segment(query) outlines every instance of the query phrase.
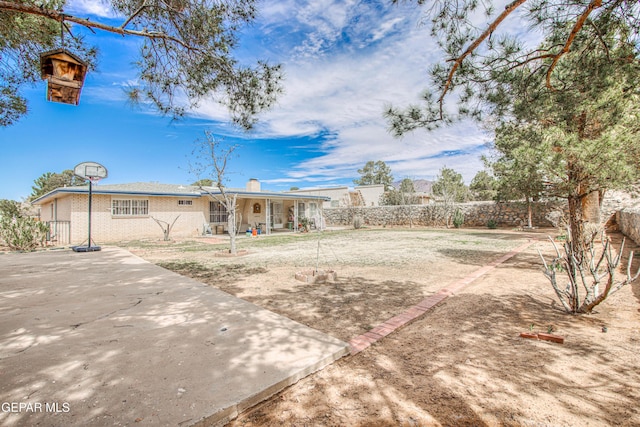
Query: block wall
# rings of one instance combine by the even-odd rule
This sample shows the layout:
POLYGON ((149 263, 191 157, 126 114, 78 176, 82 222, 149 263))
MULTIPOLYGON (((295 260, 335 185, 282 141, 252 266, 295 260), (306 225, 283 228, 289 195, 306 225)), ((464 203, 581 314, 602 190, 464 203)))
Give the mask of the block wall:
POLYGON ((632 239, 638 244, 640 244, 640 208, 629 208, 618 211, 616 215, 616 220, 620 230, 623 234, 632 239))
MULTIPOLYGON (((351 225, 354 215, 359 216, 365 225, 382 226, 407 226, 411 224, 425 226, 444 226, 442 206, 434 203, 425 205, 400 206, 355 207, 347 208, 325 208, 324 213, 328 225, 351 225)), ((528 216, 526 203, 473 202, 456 205, 453 209, 459 208, 465 215, 464 225, 476 227, 486 226, 489 220, 497 221, 498 226, 511 227, 526 225, 528 216)), ((543 227, 553 226, 546 217, 549 212, 556 211, 566 211, 566 202, 547 202, 535 203, 532 212, 532 221, 534 226, 543 227)))

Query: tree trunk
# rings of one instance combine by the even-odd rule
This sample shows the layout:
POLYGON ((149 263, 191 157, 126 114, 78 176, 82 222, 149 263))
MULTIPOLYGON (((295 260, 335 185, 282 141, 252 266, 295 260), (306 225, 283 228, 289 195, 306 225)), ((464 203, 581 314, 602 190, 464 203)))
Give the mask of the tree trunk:
POLYGON ((595 190, 582 199, 582 209, 584 217, 584 221, 595 224, 595 225, 599 225, 601 220, 601 208, 602 198, 601 191, 595 190))
POLYGON ((528 228, 531 229, 532 227, 532 202, 530 197, 528 196, 527 195, 526 200, 528 212, 528 228))
POLYGON ((226 205, 228 217, 227 221, 229 238, 230 238, 230 254, 237 254, 236 242, 237 232, 236 214, 237 204, 236 206, 237 199, 237 195, 234 194, 232 197, 228 197, 226 201, 226 205))
POLYGON ((576 195, 568 196, 570 235, 570 241, 571 255, 575 256, 577 261, 581 263, 586 248, 584 234, 584 219, 582 205, 582 198, 576 195))

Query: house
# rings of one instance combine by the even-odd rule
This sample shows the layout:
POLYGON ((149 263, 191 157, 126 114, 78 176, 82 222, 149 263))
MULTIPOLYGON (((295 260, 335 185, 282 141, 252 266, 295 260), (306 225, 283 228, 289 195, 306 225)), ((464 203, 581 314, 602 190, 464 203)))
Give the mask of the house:
MULTIPOLYGON (((203 187, 154 183, 131 183, 110 185, 94 184, 92 190, 91 236, 96 242, 103 243, 137 239, 162 238, 163 234, 156 220, 171 224, 175 221, 170 237, 192 237, 210 233, 221 234, 227 231, 227 210, 221 202, 219 190, 215 187, 203 187)), ((320 224, 323 202, 329 199, 321 195, 309 195, 262 191, 259 180, 251 179, 244 189, 227 189, 227 193, 237 196, 237 219, 242 233, 249 227, 259 227, 263 233, 269 234, 275 231, 298 231, 296 225, 304 218, 312 219, 314 223, 320 224)), ((87 241, 89 189, 88 185, 84 186, 58 188, 31 202, 39 208, 40 219, 48 223, 51 231, 50 240, 58 244, 83 244, 87 241)))
POLYGON ((328 198, 324 203, 324 208, 337 207, 360 206, 379 206, 381 197, 383 196, 385 189, 384 184, 376 184, 372 185, 367 185, 357 186, 352 189, 346 186, 294 190, 288 191, 289 194, 308 195, 322 196, 328 198))

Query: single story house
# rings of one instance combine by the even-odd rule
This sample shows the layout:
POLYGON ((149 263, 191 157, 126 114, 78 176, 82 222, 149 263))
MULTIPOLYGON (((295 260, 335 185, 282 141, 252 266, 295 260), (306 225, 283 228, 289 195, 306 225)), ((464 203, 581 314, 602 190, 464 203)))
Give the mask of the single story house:
MULTIPOLYGON (((175 223, 171 231, 171 238, 227 233, 227 210, 221 202, 219 190, 215 187, 203 187, 154 183, 132 183, 128 184, 92 184, 91 237, 98 244, 110 242, 163 237, 162 229, 156 221, 170 224, 175 223)), ((317 225, 322 219, 322 208, 327 196, 296 194, 262 191, 259 180, 251 179, 244 189, 229 189, 225 192, 237 195, 237 221, 241 225, 239 231, 243 233, 250 227, 259 227, 262 233, 269 234, 278 230, 296 232, 302 219, 307 218, 317 225)), ((50 240, 60 245, 71 244, 78 245, 86 242, 88 234, 89 185, 58 188, 36 199, 32 203, 39 208, 40 219, 50 224, 51 235, 50 240)))
MULTIPOLYGON (((324 203, 324 208, 363 207, 372 207, 379 206, 382 199, 385 194, 385 186, 382 184, 375 184, 371 185, 363 185, 352 188, 345 186, 291 190, 287 193, 324 196, 328 199, 324 203)), ((424 205, 428 204, 432 197, 430 193, 421 191, 417 191, 411 194, 415 200, 414 204, 424 205)))
POLYGON ((323 196, 327 198, 324 204, 324 208, 331 208, 357 206, 363 207, 368 206, 379 206, 382 197, 385 191, 385 186, 382 184, 367 185, 357 186, 351 190, 348 186, 329 187, 293 190, 286 192, 291 194, 323 196))

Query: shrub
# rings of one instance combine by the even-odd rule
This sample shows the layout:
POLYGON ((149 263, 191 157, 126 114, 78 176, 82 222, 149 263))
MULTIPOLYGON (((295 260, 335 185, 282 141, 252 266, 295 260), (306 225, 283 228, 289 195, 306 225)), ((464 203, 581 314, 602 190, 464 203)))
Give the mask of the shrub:
POLYGON ((487 227, 490 229, 497 229, 498 224, 497 223, 494 219, 489 219, 487 223, 487 227))
POLYGON ((452 221, 455 228, 459 228, 463 225, 464 221, 464 214, 460 209, 456 209, 454 213, 452 221))
POLYGON ((44 223, 29 217, 17 217, 11 218, 7 216, 3 216, 0 220, 0 238, 10 249, 20 251, 26 251, 35 249, 38 245, 43 245, 48 231, 48 226, 44 223))
POLYGON ((354 229, 359 229, 363 226, 363 222, 362 217, 358 216, 354 216, 353 219, 353 225, 354 229))
MULTIPOLYGON (((302 231, 305 232, 306 232, 310 231, 310 222, 309 218, 305 217, 301 217, 303 218, 300 218, 299 222, 302 227, 302 231)), ((256 228, 259 228, 259 226, 260 225, 256 224, 256 228)))

